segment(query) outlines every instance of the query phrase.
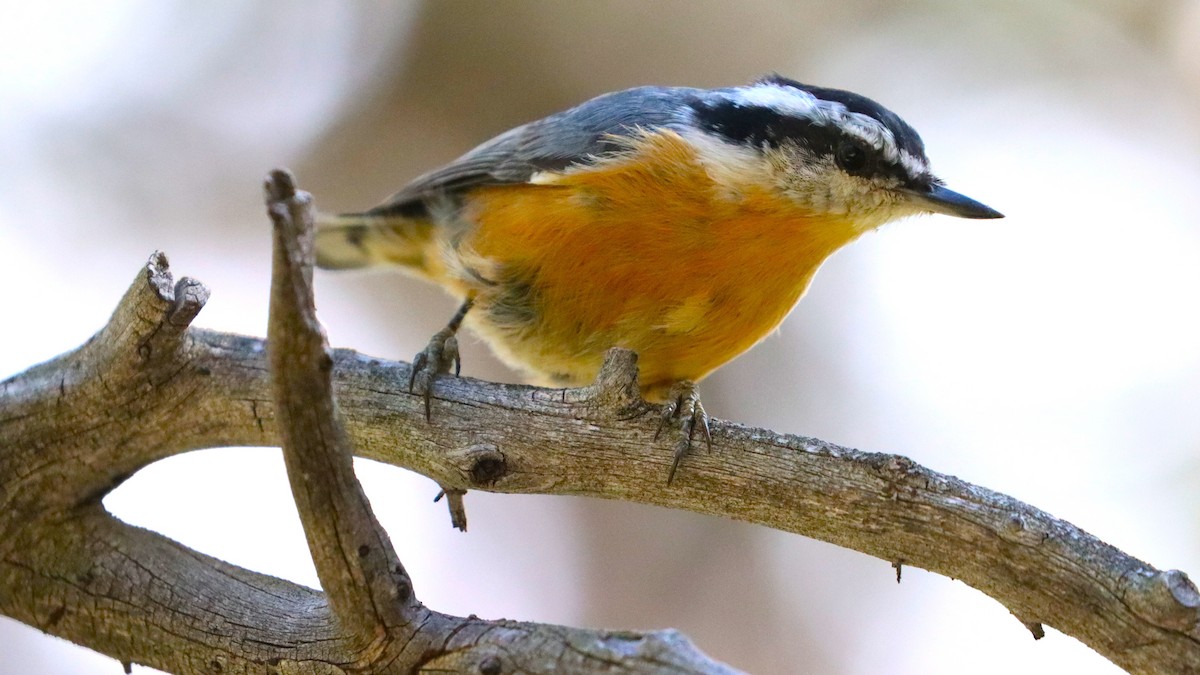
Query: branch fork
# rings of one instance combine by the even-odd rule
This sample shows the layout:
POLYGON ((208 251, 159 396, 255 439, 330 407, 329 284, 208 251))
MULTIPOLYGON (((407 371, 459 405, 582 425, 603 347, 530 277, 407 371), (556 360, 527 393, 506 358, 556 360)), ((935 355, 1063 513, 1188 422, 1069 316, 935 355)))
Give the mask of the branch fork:
POLYGON ((963 581, 997 599, 1038 637, 1043 624, 1073 636, 1133 673, 1200 672, 1200 593, 1183 572, 1155 568, 1032 506, 893 455, 860 452, 820 441, 713 420, 714 453, 696 453, 670 489, 661 484, 670 456, 650 441, 659 419, 637 393, 635 355, 612 351, 595 383, 578 389, 552 390, 451 378, 439 381, 438 423, 425 424, 422 399, 406 391, 411 366, 329 349, 313 309, 311 282, 311 200, 285 172, 273 172, 266 183, 269 214, 275 226, 275 257, 268 341, 190 326, 209 296, 205 286, 188 278, 173 281, 164 255, 156 253, 140 272, 106 326, 86 345, 0 383, 0 613, 119 659, 180 673, 517 672, 730 673, 674 631, 627 633, 445 615, 425 607, 354 477, 350 453, 422 472, 444 486, 453 506, 467 489, 614 498, 735 518, 853 548, 894 564, 925 568, 963 581), (159 459, 194 449, 223 446, 282 446, 295 499, 325 593, 235 567, 113 518, 101 506, 102 497, 135 471, 159 459))

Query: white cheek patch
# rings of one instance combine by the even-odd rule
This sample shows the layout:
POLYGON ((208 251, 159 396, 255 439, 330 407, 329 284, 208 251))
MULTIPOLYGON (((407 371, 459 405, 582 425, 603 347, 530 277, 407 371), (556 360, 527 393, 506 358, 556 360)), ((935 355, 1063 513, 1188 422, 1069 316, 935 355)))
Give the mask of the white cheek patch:
POLYGON ((695 131, 682 132, 683 138, 695 148, 697 157, 708 175, 727 197, 734 198, 749 186, 771 187, 776 184, 770 165, 756 149, 746 146, 728 143, 708 134, 695 131))
POLYGON ((717 188, 719 197, 735 201, 750 188, 762 188, 779 193, 810 212, 851 217, 860 231, 867 231, 904 214, 899 213, 889 191, 863 178, 851 176, 838 168, 831 157, 817 157, 805 149, 794 147, 784 150, 762 150, 721 140, 717 137, 699 132, 689 132, 682 135, 696 150, 697 157, 717 188))
POLYGON ((890 221, 914 213, 909 205, 887 186, 865 178, 848 175, 838 167, 831 157, 818 157, 802 148, 772 152, 768 156, 768 163, 775 168, 775 180, 779 190, 798 205, 814 213, 841 216, 852 222, 861 233, 877 228, 890 221))

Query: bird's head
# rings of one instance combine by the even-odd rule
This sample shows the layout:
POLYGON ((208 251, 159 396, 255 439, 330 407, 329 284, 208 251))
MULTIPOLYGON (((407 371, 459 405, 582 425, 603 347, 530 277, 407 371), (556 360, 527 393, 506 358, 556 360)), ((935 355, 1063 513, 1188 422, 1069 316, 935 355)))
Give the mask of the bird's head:
POLYGON ((702 134, 710 145, 715 141, 742 158, 730 164, 738 164, 806 211, 848 219, 860 230, 871 229, 896 218, 919 213, 940 213, 963 218, 1002 218, 1002 213, 949 189, 931 171, 919 133, 897 115, 869 98, 851 92, 807 85, 779 76, 769 76, 746 86, 704 91, 690 102, 691 126, 702 134))

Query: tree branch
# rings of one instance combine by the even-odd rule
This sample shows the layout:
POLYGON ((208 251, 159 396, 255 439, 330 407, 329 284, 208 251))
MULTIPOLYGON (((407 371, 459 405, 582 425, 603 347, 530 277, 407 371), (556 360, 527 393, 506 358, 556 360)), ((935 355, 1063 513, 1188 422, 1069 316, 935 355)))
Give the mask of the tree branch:
MULTIPOLYGON (((705 656, 677 632, 626 633, 444 615, 419 605, 383 531, 379 530, 351 471, 330 398, 330 362, 311 309, 310 281, 300 262, 311 242, 281 240, 272 308, 274 383, 284 421, 289 473, 327 595, 202 555, 166 538, 116 520, 103 509, 101 498, 136 470, 160 458, 196 448, 232 444, 235 437, 254 438, 253 445, 278 445, 270 374, 261 341, 188 327, 208 296, 206 288, 189 279, 173 285, 164 255, 154 254, 102 331, 84 346, 0 383, 0 613, 119 659, 180 673, 314 673, 434 671, 495 674, 509 672, 733 673, 705 656)), ((298 219, 311 219, 309 198, 290 194, 283 174, 274 174, 268 198, 282 240, 298 219)))
MULTIPOLYGON (((434 424, 425 424, 422 398, 407 393, 409 366, 335 349, 331 374, 334 392, 356 454, 418 471, 448 488, 615 498, 731 517, 813 537, 962 580, 995 598, 1031 629, 1051 624, 1134 673, 1200 671, 1200 595, 1181 571, 1160 571, 1029 505, 892 455, 859 452, 816 440, 713 420, 713 450, 686 457, 672 488, 663 485, 671 456, 670 439, 652 442, 658 418, 636 395, 636 359, 629 353, 611 353, 597 384, 580 389, 556 390, 486 383, 466 378, 440 378, 434 385, 434 424)), ((324 595, 197 554, 162 537, 121 523, 105 513, 98 500, 125 477, 157 459, 201 447, 281 444, 281 432, 262 340, 187 327, 208 293, 194 281, 171 283, 164 256, 156 254, 122 301, 108 326, 84 346, 0 384, 0 612, 116 657, 181 672, 337 672, 375 663, 382 652, 335 618, 324 595)), ((674 632, 637 635, 453 618, 425 610, 432 618, 417 630, 448 636, 423 655, 425 667, 531 669, 606 667, 608 660, 634 670, 719 671, 674 632)), ((398 610, 401 624, 367 619, 391 628, 411 621, 413 602, 398 610)))
POLYGON ((321 583, 338 622, 363 643, 358 646, 366 664, 396 663, 402 656, 400 649, 415 647, 418 654, 432 647, 427 640, 415 640, 419 627, 434 617, 413 598, 411 580, 401 564, 384 529, 378 523, 354 473, 351 445, 338 416, 330 375, 332 364, 324 332, 316 317, 312 286, 312 199, 305 193, 297 194, 290 174, 275 171, 266 181, 268 212, 274 224, 274 256, 267 344, 273 392, 288 477, 321 583))

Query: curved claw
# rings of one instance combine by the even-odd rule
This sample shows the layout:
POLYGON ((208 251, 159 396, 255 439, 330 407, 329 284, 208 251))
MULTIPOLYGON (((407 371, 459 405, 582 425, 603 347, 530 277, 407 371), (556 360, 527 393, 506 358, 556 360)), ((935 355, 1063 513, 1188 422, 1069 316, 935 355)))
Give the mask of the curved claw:
POLYGON ((657 440, 668 421, 679 420, 681 437, 675 445, 673 458, 666 484, 670 485, 683 458, 690 450, 697 424, 702 429, 708 450, 713 450, 708 416, 700 400, 697 385, 691 381, 681 381, 672 386, 668 394, 667 402, 663 407, 659 425, 654 438, 657 440))
POLYGON ((461 358, 456 335, 452 335, 446 340, 445 349, 447 354, 451 356, 453 363, 454 373, 455 377, 459 377, 461 373, 461 358))

